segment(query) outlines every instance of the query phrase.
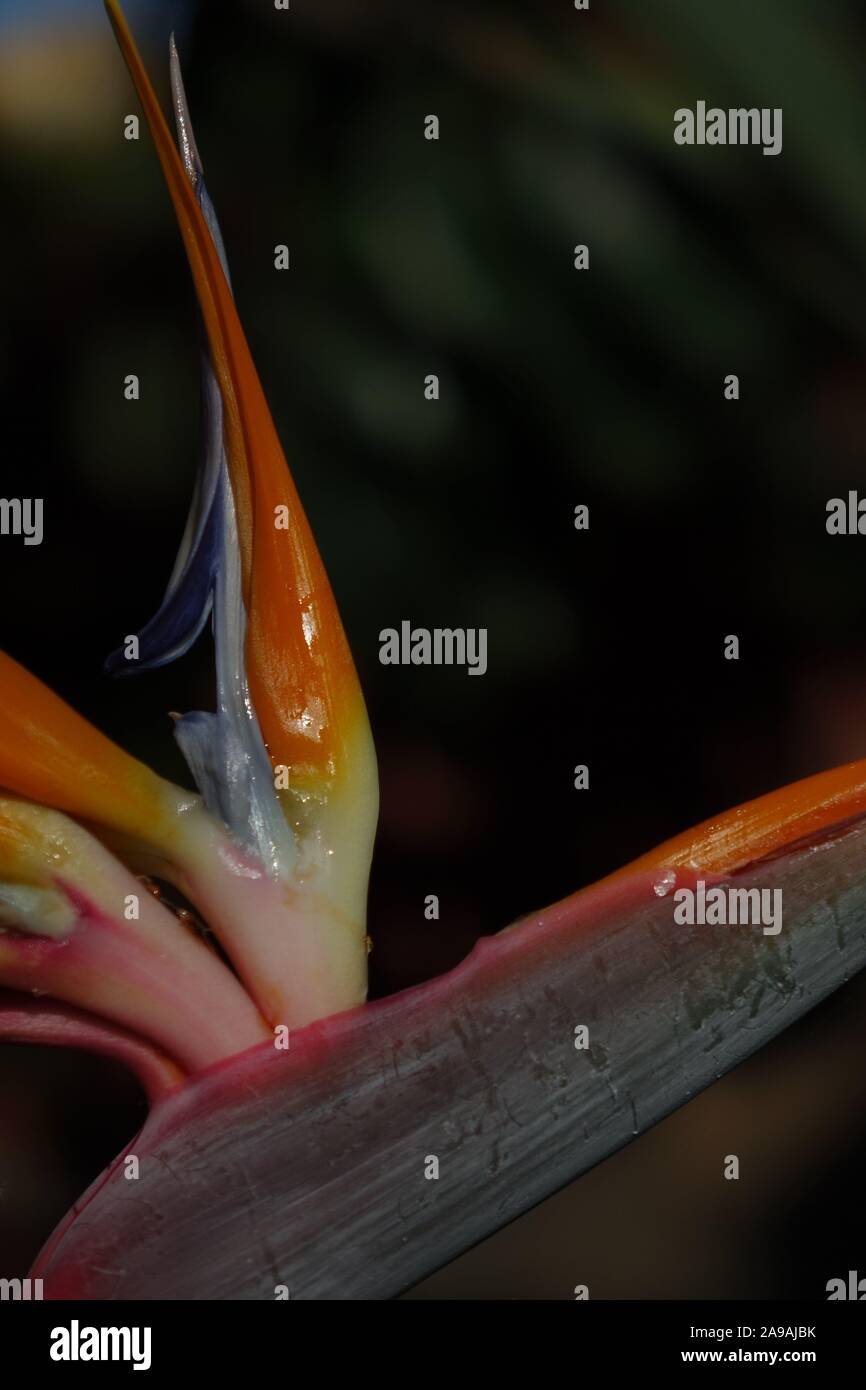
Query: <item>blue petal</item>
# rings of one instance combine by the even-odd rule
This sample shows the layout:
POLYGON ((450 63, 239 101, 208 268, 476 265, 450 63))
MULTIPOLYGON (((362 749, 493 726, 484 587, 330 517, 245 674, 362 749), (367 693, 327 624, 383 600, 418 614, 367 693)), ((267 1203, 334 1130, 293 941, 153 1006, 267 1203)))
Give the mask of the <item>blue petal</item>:
POLYGON ((138 657, 134 660, 127 658, 125 646, 113 651, 103 664, 107 674, 124 676, 169 664, 189 650, 204 628, 212 607, 212 593, 221 546, 222 516, 222 482, 219 475, 204 502, 200 500, 202 480, 198 481, 185 535, 173 575, 160 608, 138 633, 138 657), (193 534, 192 543, 186 538, 193 534))
MULTIPOLYGON (((167 665, 185 654, 201 634, 212 608, 212 596, 223 547, 225 496, 229 484, 223 445, 221 394, 205 347, 201 374, 202 436, 200 463, 190 510, 181 544, 163 601, 157 613, 138 631, 138 656, 131 660, 126 654, 126 645, 116 650, 105 660, 105 670, 111 675, 128 675, 167 665)), ((174 38, 170 46, 172 87, 179 146, 227 279, 231 284, 224 244, 216 214, 205 185, 203 171, 191 125, 174 38)), ((206 336, 200 323, 203 345, 206 336)))

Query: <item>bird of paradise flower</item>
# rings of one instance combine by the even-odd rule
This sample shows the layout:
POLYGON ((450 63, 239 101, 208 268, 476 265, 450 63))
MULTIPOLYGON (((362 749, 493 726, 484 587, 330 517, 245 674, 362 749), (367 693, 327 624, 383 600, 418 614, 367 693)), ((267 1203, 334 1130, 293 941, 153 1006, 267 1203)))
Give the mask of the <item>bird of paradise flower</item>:
POLYGON ((3 802, 4 920, 17 934, 5 937, 0 957, 5 982, 19 988, 39 988, 144 1032, 186 1063, 207 1061, 260 1038, 266 1024, 293 1027, 364 1000, 366 969, 365 898, 378 801, 375 757, 363 697, 326 574, 281 450, 232 299, 222 239, 204 182, 174 44, 170 64, 182 164, 118 6, 108 9, 140 94, 184 236, 202 310, 204 427, 201 467, 181 549, 159 614, 106 663, 112 672, 130 669, 124 654, 134 650, 137 670, 169 663, 188 649, 213 613, 218 711, 187 715, 176 722, 176 735, 202 795, 198 798, 164 782, 100 736, 7 657, 1 665, 6 702, 0 782, 29 801, 3 802), (144 900, 99 838, 139 870, 166 877, 195 903, 218 938, 244 985, 158 902, 144 900), (43 946, 17 932, 39 929, 43 946))
MULTIPOLYGON (((497 1114, 500 1103, 485 1039, 468 1040, 461 1008, 486 1008, 485 1036, 525 1027, 525 999, 533 988, 547 999, 558 1031, 549 1057, 572 1045, 565 986, 587 943, 611 942, 614 974, 633 951, 638 981, 673 886, 722 881, 747 870, 784 877, 798 893, 805 863, 813 886, 797 921, 805 933, 827 887, 815 851, 834 843, 844 864, 866 808, 866 762, 827 772, 728 812, 668 842, 606 880, 494 938, 449 977, 366 1009, 366 893, 378 807, 376 760, 363 697, 327 576, 282 452, 233 299, 225 250, 203 173, 173 42, 170 59, 177 146, 169 131, 117 0, 104 0, 161 161, 195 284, 202 327, 203 438, 200 470, 181 548, 159 613, 106 663, 115 674, 163 666, 186 651, 213 618, 218 708, 179 717, 174 729, 199 793, 173 786, 115 746, 8 656, 0 656, 0 982, 15 993, 0 1011, 0 1035, 72 1043, 112 1052, 138 1070, 155 1101, 180 1094, 173 1115, 202 1115, 203 1094, 217 1108, 224 1080, 208 1080, 214 1064, 235 1058, 233 1075, 272 1102, 299 1068, 315 1068, 322 1104, 369 1087, 369 1076, 356 1070, 372 1039, 396 1053, 413 1036, 419 1085, 440 1080, 449 1055, 435 1029, 451 1014, 470 1074, 497 1114), (194 905, 222 952, 142 885, 142 875, 165 880, 194 905), (276 1081, 272 1068, 274 1029, 306 1038, 276 1081), (339 1071, 308 1025, 336 1019, 329 1032, 346 1050, 339 1071)), ((614 1107, 610 1127, 578 1157, 562 1157, 543 1175, 534 1154, 513 1164, 520 1195, 465 1213, 459 1233, 444 1222, 426 1257, 415 1254, 415 1277, 636 1134, 638 1100, 648 1124, 781 1028, 845 977, 818 939, 821 982, 780 1013, 761 1003, 763 985, 755 986, 753 1037, 743 1038, 734 1002, 710 998, 730 1023, 723 1061, 701 1057, 667 1090, 646 1079, 643 1096, 618 1097, 605 1056, 598 1085, 614 1107)), ((773 942, 735 948, 683 946, 684 966, 721 976, 762 968, 773 942)), ((78 1229, 66 1222, 40 1259, 64 1291, 63 1240, 78 1229)), ((419 1129, 458 1101, 442 1088, 419 1113, 419 1129)), ((407 1273, 395 1255, 374 1291, 394 1292, 407 1273)), ((72 1283, 97 1296, 102 1256, 72 1283)), ((844 960, 844 970, 864 962, 860 936, 844 960)), ((503 1163, 497 1149, 489 1186, 503 1163)))

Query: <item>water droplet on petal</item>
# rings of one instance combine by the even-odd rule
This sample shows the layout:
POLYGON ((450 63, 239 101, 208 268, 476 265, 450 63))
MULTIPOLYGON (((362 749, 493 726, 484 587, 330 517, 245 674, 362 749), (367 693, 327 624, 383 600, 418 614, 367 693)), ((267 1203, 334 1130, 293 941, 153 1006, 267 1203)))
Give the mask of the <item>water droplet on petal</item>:
POLYGON ((657 896, 662 897, 666 896, 675 886, 677 881, 675 871, 671 869, 666 869, 660 873, 653 884, 654 891, 657 896))

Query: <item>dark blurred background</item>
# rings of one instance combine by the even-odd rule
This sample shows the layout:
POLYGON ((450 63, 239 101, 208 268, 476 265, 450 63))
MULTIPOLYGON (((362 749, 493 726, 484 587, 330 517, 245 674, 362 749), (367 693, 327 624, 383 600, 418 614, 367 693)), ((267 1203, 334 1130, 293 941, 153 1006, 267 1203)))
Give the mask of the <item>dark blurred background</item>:
MULTIPOLYGON (((866 101, 862 85, 866 13, 858 0, 617 0, 577 14, 569 1, 297 0, 282 14, 268 0, 129 2, 128 13, 165 99, 168 31, 177 30, 200 149, 227 243, 238 303, 288 457, 328 566, 364 684, 380 755, 383 812, 371 892, 372 992, 390 993, 455 965, 478 937, 599 877, 691 823, 785 782, 866 754, 866 540, 826 535, 826 501, 866 485, 866 101), (407 618, 419 626, 486 626, 489 672, 380 666, 378 632, 407 618), (675 147, 672 112, 697 103, 784 108, 784 150, 675 147), (573 245, 590 244, 591 272, 573 270, 573 245), (722 660, 726 634, 740 635, 741 661, 722 660), (573 790, 574 764, 590 765, 590 791, 573 790), (723 400, 726 374, 740 374, 741 401, 723 400), (274 271, 275 244, 290 245, 291 271, 274 271), (424 401, 424 376, 440 375, 441 401, 424 401), (590 532, 573 530, 576 504, 590 505, 590 532), (422 138, 427 113, 441 118, 439 143, 422 138), (440 895, 441 920, 424 920, 426 894, 440 895)), ((0 644, 139 758, 187 783, 166 711, 212 707, 210 639, 174 668, 118 685, 101 675, 102 658, 158 606, 182 529, 197 456, 197 346, 192 287, 150 139, 124 140, 123 116, 139 110, 98 0, 0 2, 2 495, 45 497, 44 545, 0 544, 0 644), (141 401, 124 401, 123 378, 141 376, 141 401)), ((866 1227, 859 1187, 866 1157, 865 983, 856 980, 770 1048, 578 1183, 424 1283, 413 1297, 567 1298, 579 1282, 595 1297, 823 1297, 827 1279, 866 1268, 866 1227), (741 1155, 742 1181, 721 1181, 721 1154, 741 1155)), ((0 1050, 0 1268, 21 1273, 62 1212, 140 1125, 145 1107, 133 1084, 105 1063, 9 1046, 0 1050)))

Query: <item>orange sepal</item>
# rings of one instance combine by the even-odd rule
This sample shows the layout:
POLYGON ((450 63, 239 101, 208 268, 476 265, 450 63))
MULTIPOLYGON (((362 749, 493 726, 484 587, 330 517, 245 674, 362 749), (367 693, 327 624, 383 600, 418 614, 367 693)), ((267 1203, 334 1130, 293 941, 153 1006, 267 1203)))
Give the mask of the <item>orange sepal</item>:
POLYGON ((105 0, 106 8, 144 110, 178 220, 206 328, 214 368, 223 398, 228 463, 237 510, 248 624, 246 654, 250 692, 271 760, 291 766, 304 782, 309 775, 329 782, 343 770, 359 723, 367 721, 362 695, 331 588, 288 468, 216 248, 118 1, 105 0), (287 508, 288 529, 278 529, 276 508, 287 508))
POLYGON ((701 871, 723 876, 756 861, 782 852, 803 840, 819 836, 839 824, 866 812, 866 760, 859 760, 788 785, 707 820, 667 841, 610 876, 614 880, 640 871, 665 868, 701 871))
POLYGON ((88 821, 105 825, 141 841, 158 842, 168 827, 172 798, 167 795, 167 784, 143 764, 124 752, 7 654, 0 652, 0 704, 4 713, 0 725, 0 788, 88 821))

